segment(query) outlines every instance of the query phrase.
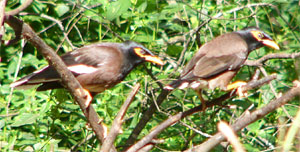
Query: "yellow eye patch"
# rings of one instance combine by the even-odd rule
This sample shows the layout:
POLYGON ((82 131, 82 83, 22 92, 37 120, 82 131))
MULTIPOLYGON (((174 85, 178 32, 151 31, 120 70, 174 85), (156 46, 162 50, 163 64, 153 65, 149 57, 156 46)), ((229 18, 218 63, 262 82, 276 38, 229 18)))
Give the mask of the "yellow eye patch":
POLYGON ((259 41, 263 39, 264 38, 264 34, 259 31, 251 31, 251 33, 255 39, 257 39, 259 41))
POLYGON ((145 51, 142 49, 138 47, 137 47, 135 48, 134 49, 135 53, 139 56, 141 57, 145 57, 145 51))

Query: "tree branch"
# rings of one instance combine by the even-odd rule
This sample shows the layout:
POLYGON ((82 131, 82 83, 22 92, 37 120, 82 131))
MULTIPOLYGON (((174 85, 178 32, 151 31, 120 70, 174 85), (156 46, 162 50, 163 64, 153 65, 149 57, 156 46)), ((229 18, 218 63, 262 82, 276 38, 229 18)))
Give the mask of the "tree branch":
MULTIPOLYGON (((297 86, 292 88, 281 96, 281 97, 270 102, 270 103, 263 107, 251 113, 247 112, 239 118, 238 119, 233 125, 231 125, 233 130, 236 132, 240 130, 250 124, 261 118, 285 104, 291 100, 295 97, 300 95, 300 86, 297 86)), ((187 150, 188 151, 200 151, 198 150, 205 151, 209 151, 225 139, 223 135, 219 132, 200 145, 196 146, 191 149, 187 150)))
POLYGON ((5 32, 4 33, 5 29, 4 31, 4 25, 3 27, 4 23, 5 12, 6 0, 1 0, 0 3, 0 46, 1 48, 1 44, 2 38, 5 32))
POLYGON ((120 132, 122 129, 121 130, 121 125, 122 125, 125 114, 127 110, 134 98, 140 87, 140 85, 139 83, 135 85, 135 86, 132 90, 130 94, 127 98, 123 105, 122 106, 112 125, 112 126, 108 135, 103 143, 103 145, 100 151, 103 152, 109 152, 112 146, 114 141, 115 141, 116 137, 120 132))
POLYGON ((13 16, 16 15, 20 12, 27 8, 29 6, 30 6, 33 1, 34 0, 27 0, 26 2, 21 5, 17 8, 13 10, 9 11, 4 14, 7 16, 11 16, 9 15, 13 16))
POLYGON ((300 57, 300 52, 296 52, 298 53, 290 53, 292 54, 284 53, 276 53, 268 54, 264 56, 257 60, 251 61, 253 60, 246 60, 246 63, 245 61, 244 65, 253 66, 262 66, 264 62, 265 62, 270 59, 285 59, 290 58, 294 59, 295 58, 300 57))

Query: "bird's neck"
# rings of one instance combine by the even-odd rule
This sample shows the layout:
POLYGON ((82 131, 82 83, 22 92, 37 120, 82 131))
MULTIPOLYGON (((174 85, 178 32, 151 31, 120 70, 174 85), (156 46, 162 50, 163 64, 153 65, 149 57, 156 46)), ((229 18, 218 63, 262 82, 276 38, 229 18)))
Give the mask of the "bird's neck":
POLYGON ((142 63, 142 60, 135 60, 133 61, 129 59, 131 58, 126 58, 130 60, 126 60, 122 66, 120 70, 120 72, 119 79, 123 80, 135 67, 141 63, 142 63))
POLYGON ((237 32, 246 42, 248 46, 248 50, 249 52, 259 48, 263 46, 263 44, 259 42, 252 36, 251 35, 251 34, 245 32, 237 31, 237 32))

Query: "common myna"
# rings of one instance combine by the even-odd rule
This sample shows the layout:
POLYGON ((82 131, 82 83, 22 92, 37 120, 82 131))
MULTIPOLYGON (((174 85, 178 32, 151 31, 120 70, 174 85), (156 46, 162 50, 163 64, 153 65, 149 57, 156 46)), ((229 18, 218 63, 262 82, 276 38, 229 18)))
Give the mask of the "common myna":
MULTIPOLYGON (((140 44, 131 41, 127 41, 123 43, 98 43, 85 46, 78 49, 74 51, 69 52, 61 56, 62 59, 67 66, 70 71, 72 72, 84 89, 88 90, 92 95, 102 92, 106 89, 110 88, 117 84, 124 79, 131 70, 141 63, 145 61, 155 63, 159 65, 163 64, 162 60, 156 56, 146 48, 140 44)), ((11 84, 10 86, 17 89, 26 89, 36 85, 42 84, 37 88, 37 91, 41 91, 58 88, 63 88, 58 74, 53 67, 47 66, 39 70, 34 72, 26 76, 11 84)))
POLYGON ((175 88, 184 89, 182 88, 190 87, 198 91, 203 88, 213 89, 218 87, 223 90, 228 90, 238 88, 240 83, 237 86, 233 84, 228 85, 232 79, 245 62, 250 52, 261 47, 266 46, 276 49, 279 49, 279 47, 272 39, 272 38, 261 30, 255 27, 251 27, 238 31, 221 35, 203 45, 187 64, 184 68, 178 80, 175 80, 165 87, 165 89, 171 90, 175 88))

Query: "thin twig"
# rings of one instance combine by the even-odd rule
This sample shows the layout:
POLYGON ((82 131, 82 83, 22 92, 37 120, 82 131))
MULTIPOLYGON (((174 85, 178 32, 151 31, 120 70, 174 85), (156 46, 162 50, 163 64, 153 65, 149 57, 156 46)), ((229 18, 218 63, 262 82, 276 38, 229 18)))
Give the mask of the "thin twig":
POLYGON ((66 33, 61 21, 58 20, 50 16, 43 14, 39 15, 43 18, 50 20, 56 23, 60 29, 63 33, 64 35, 64 39, 66 39, 68 43, 72 48, 73 49, 77 48, 75 47, 74 47, 72 43, 68 37, 68 34, 66 33))
POLYGON ((152 74, 151 70, 148 69, 145 65, 144 63, 143 65, 144 67, 149 76, 158 84, 161 89, 163 89, 163 84, 152 74))
POLYGON ((61 21, 54 18, 50 16, 44 14, 28 13, 21 13, 18 15, 29 15, 40 16, 40 17, 54 22, 55 24, 53 25, 57 24, 59 28, 62 32, 64 35, 64 36, 68 43, 71 47, 73 49, 77 48, 75 47, 74 47, 72 43, 68 37, 68 35, 65 31, 64 26, 63 26, 61 21))
POLYGON ((126 100, 119 111, 119 112, 114 121, 108 135, 105 139, 105 140, 102 145, 101 152, 109 152, 116 138, 116 136, 120 133, 122 122, 123 124, 125 114, 127 110, 134 98, 140 87, 140 85, 139 83, 135 85, 135 86, 132 90, 129 96, 128 96, 126 100))
POLYGON ((15 9, 5 13, 6 17, 7 16, 11 15, 12 16, 16 15, 20 12, 27 8, 29 6, 30 6, 33 1, 34 0, 28 0, 21 5, 15 9))
POLYGON ((170 92, 170 91, 163 89, 162 91, 157 98, 156 103, 157 104, 153 103, 151 104, 148 110, 144 113, 143 114, 142 118, 136 126, 127 140, 125 145, 125 149, 134 143, 137 138, 139 134, 142 130, 146 124, 152 117, 153 114, 156 110, 156 104, 159 106, 164 100, 170 92))
POLYGON ((80 15, 76 20, 71 26, 71 28, 70 26, 67 32, 61 42, 57 47, 56 50, 56 52, 59 50, 62 45, 64 41, 64 40, 68 38, 67 36, 71 31, 75 25, 76 23, 77 25, 77 22, 81 19, 83 15, 80 15))

